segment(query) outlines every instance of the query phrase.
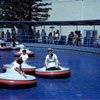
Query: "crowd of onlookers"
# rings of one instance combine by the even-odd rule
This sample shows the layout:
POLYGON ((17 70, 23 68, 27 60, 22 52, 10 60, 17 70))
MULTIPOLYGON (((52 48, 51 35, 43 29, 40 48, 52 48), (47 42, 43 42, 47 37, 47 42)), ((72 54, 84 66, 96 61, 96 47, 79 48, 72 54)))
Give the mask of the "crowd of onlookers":
POLYGON ((81 46, 82 40, 82 36, 81 31, 74 31, 76 32, 71 32, 68 37, 68 45, 70 45, 81 46))
POLYGON ((59 30, 52 32, 51 31, 48 35, 44 29, 42 29, 41 33, 40 30, 35 31, 37 30, 35 30, 31 32, 31 33, 26 30, 21 34, 17 34, 16 30, 14 29, 12 29, 10 33, 8 29, 4 34, 4 31, 2 31, 0 35, 1 35, 0 38, 4 40, 8 40, 9 41, 10 40, 17 39, 21 38, 21 40, 28 40, 26 39, 30 40, 34 40, 34 42, 38 43, 40 38, 42 41, 42 43, 48 43, 46 42, 51 43, 57 43, 58 40, 59 42, 60 36, 59 30))
POLYGON ((16 33, 17 33, 14 27, 11 31, 11 33, 8 29, 4 34, 4 31, 1 32, 0 37, 1 39, 6 40, 12 39, 16 38, 16 33))
POLYGON ((33 35, 34 33, 33 38, 34 39, 36 43, 38 43, 40 38, 41 38, 43 44, 44 43, 51 43, 49 44, 56 43, 58 40, 59 42, 59 39, 60 35, 59 30, 52 32, 51 32, 47 35, 46 31, 43 29, 42 29, 41 33, 40 30, 36 30, 38 31, 34 30, 33 35))
POLYGON ((6 47, 6 41, 10 39, 11 41, 15 39, 16 37, 16 30, 13 28, 10 33, 8 29, 5 34, 4 31, 1 32, 0 37, 0 47, 6 47))
MULTIPOLYGON (((32 31, 32 34, 30 34, 26 29, 21 36, 19 33, 18 35, 15 29, 13 28, 10 33, 8 29, 5 34, 3 30, 2 33, 0 35, 0 40, 5 41, 3 40, 7 41, 11 40, 11 41, 15 39, 18 40, 19 40, 19 36, 21 39, 23 43, 23 40, 33 40, 33 42, 37 43, 39 42, 51 44, 57 44, 61 43, 58 41, 65 41, 67 45, 76 46, 81 46, 82 44, 82 39, 84 39, 82 36, 82 35, 81 31, 78 31, 78 30, 74 32, 70 32, 69 36, 68 34, 68 39, 65 35, 66 39, 61 39, 61 37, 62 37, 60 32, 58 31, 60 30, 53 31, 48 34, 46 32, 43 28, 40 33, 40 30, 36 30, 32 31)), ((99 47, 100 41, 100 36, 99 36, 96 41, 96 42, 99 47)))

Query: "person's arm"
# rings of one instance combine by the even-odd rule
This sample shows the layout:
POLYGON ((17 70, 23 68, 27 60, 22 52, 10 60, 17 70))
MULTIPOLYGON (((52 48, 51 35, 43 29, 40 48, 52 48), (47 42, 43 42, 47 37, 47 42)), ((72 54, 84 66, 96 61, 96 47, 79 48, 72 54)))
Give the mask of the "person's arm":
POLYGON ((13 69, 26 78, 27 78, 25 75, 25 74, 22 70, 20 65, 15 62, 14 61, 12 65, 12 69, 13 69), (19 67, 20 67, 20 68, 19 69, 19 67))
POLYGON ((45 66, 47 70, 48 64, 48 56, 47 54, 45 61, 45 66))
POLYGON ((13 67, 14 63, 14 62, 12 62, 11 64, 13 67))
POLYGON ((48 65, 48 60, 46 58, 45 60, 45 64, 46 70, 48 65))
POLYGON ((29 57, 27 54, 26 61, 26 63, 29 57))
POLYGON ((15 70, 25 78, 27 78, 24 72, 20 67, 20 69, 16 67, 15 70))
POLYGON ((21 70, 20 72, 19 68, 15 67, 14 70, 15 70, 20 74, 21 74, 21 70))
POLYGON ((57 68, 59 67, 59 63, 60 64, 56 55, 54 55, 55 59, 55 63, 57 68))
POLYGON ((55 59, 56 67, 58 67, 59 63, 58 59, 57 58, 55 59))

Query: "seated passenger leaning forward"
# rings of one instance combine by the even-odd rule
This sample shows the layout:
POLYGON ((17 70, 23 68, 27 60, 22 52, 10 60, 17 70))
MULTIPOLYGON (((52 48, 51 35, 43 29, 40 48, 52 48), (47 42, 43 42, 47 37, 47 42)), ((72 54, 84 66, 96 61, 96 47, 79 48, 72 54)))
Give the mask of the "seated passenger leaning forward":
POLYGON ((21 67, 21 65, 23 62, 22 58, 20 57, 16 59, 12 64, 11 70, 15 70, 16 71, 21 75, 26 78, 27 78, 24 72, 21 67))

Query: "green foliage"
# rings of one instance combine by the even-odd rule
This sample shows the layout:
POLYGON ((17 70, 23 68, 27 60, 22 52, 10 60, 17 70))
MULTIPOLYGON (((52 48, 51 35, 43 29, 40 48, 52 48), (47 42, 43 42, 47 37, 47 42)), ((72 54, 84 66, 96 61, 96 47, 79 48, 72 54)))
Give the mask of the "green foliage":
POLYGON ((0 0, 0 20, 4 20, 17 21, 32 21, 32 20, 36 21, 40 21, 47 20, 50 15, 48 14, 49 10, 50 10, 52 9, 47 7, 52 4, 50 3, 43 3, 42 0, 0 0))

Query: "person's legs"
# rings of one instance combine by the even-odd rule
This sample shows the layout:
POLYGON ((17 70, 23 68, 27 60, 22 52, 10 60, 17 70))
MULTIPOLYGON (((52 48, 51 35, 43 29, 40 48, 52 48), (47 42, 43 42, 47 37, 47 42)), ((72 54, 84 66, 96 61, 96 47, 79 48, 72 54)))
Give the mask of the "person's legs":
POLYGON ((53 67, 45 69, 49 71, 52 70, 62 70, 58 67, 59 68, 53 67))
POLYGON ((13 43, 13 47, 15 47, 15 43, 13 43))
POLYGON ((5 43, 2 45, 6 47, 6 43, 5 43))
POLYGON ((1 47, 6 47, 6 43, 1 43, 1 47))
POLYGON ((1 47, 3 47, 3 44, 1 42, 1 47))
POLYGON ((56 70, 56 67, 50 67, 52 68, 48 68, 45 70, 56 70))

